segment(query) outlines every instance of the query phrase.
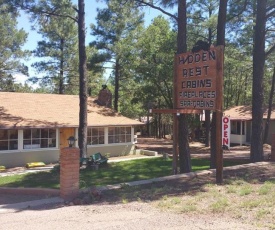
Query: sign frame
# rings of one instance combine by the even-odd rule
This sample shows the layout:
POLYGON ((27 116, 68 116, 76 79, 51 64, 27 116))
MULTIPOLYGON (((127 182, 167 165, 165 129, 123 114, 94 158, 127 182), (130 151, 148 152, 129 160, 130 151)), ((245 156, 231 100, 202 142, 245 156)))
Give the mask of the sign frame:
POLYGON ((223 80, 223 53, 224 49, 223 46, 218 46, 206 51, 202 50, 196 53, 189 52, 175 55, 175 70, 176 77, 174 81, 175 99, 177 109, 184 109, 188 110, 192 109, 199 110, 219 110, 219 106, 220 102, 217 100, 222 99, 222 94, 223 80))

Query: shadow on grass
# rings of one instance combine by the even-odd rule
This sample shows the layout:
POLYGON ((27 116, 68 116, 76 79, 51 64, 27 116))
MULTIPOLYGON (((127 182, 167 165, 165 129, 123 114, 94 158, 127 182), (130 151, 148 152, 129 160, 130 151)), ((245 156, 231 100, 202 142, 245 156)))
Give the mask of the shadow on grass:
POLYGON ((18 175, 8 176, 0 178, 1 180, 1 186, 4 187, 29 188, 46 188, 59 189, 60 177, 60 176, 59 172, 55 171, 51 171, 47 172, 43 171, 41 172, 24 174, 18 175))

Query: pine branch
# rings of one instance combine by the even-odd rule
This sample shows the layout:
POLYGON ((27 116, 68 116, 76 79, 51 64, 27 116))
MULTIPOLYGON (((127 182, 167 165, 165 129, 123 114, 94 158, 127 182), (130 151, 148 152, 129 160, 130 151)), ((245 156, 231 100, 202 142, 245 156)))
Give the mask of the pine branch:
MULTIPOLYGON (((78 19, 69 15, 65 15, 61 14, 55 12, 56 9, 53 9, 55 10, 48 12, 50 11, 45 11, 40 8, 38 8, 34 6, 29 6, 22 4, 19 4, 15 5, 16 7, 21 8, 21 9, 30 13, 38 13, 42 15, 49 16, 54 16, 66 18, 69 18, 76 22, 78 22, 78 19)), ((73 8, 75 9, 74 6, 73 8)))
POLYGON ((174 15, 166 11, 160 7, 154 5, 154 4, 147 2, 146 2, 143 0, 134 0, 137 2, 141 4, 141 6, 148 6, 154 9, 158 10, 166 15, 167 15, 176 20, 177 21, 178 21, 178 17, 177 17, 174 15))
POLYGON ((269 55, 275 51, 275 45, 273 46, 265 53, 265 54, 266 59, 269 55))

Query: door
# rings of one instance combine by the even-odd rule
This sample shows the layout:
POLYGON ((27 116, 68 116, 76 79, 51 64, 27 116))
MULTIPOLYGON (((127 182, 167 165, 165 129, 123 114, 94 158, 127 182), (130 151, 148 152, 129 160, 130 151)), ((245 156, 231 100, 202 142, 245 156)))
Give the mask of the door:
POLYGON ((65 148, 63 147, 68 147, 68 141, 67 139, 71 136, 75 136, 75 128, 60 128, 60 149, 65 148))

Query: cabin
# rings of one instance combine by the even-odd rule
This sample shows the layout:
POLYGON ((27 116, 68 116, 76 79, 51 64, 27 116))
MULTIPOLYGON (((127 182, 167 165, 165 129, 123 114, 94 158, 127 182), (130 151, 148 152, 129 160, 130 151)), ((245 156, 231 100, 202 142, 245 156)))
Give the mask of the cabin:
MULTIPOLYGON (((8 167, 23 166, 27 163, 34 162, 54 163, 59 161, 60 148, 68 147, 68 138, 72 136, 78 139, 79 116, 79 95, 73 95, 43 94, 8 92, 0 92, 0 164, 8 167)), ((88 128, 87 137, 87 155, 89 156, 98 152, 109 157, 133 154, 135 151, 135 127, 139 127, 144 123, 123 116, 110 108, 110 104, 107 97, 107 103, 98 102, 98 98, 93 98, 89 97, 87 108, 87 124, 88 128)), ((76 140, 75 147, 78 147, 76 140)))
MULTIPOLYGON (((229 129, 230 137, 230 144, 233 145, 250 145, 251 141, 252 123, 252 107, 250 106, 236 106, 231 108, 224 111, 224 116, 228 117, 230 121, 230 131, 229 129)), ((271 145, 272 140, 272 136, 275 132, 275 109, 273 109, 271 113, 271 116, 269 126, 269 130, 268 134, 267 143, 271 145)), ((264 108, 263 115, 263 126, 265 129, 266 118, 267 120, 267 114, 268 110, 264 108)))

